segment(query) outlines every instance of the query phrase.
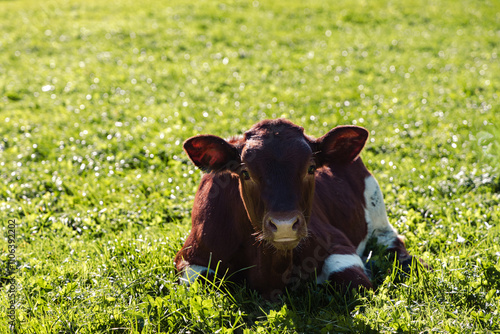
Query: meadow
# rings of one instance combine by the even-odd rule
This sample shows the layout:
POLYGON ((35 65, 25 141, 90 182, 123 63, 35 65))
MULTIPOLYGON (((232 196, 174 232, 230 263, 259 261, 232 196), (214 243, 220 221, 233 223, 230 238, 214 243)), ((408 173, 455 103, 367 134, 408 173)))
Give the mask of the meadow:
MULTIPOLYGON (((12 303, 16 307, 15 326, 18 333, 383 333, 500 333, 500 60, 500 2, 495 0, 323 1, 276 0, 272 1, 152 0, 137 1, 3 0, 0 4, 0 215, 2 230, 0 265, 0 318, 5 319, 12 303), (246 287, 209 282, 188 287, 178 284, 173 259, 189 232, 191 205, 202 173, 190 163, 181 143, 194 134, 209 133, 224 137, 240 134, 260 119, 285 117, 304 127, 307 134, 319 137, 338 124, 357 124, 370 130, 370 140, 361 156, 381 185, 391 223, 405 236, 407 248, 434 269, 404 276, 381 249, 373 257, 381 262, 374 291, 344 296, 310 284, 286 294, 277 302, 268 302, 246 287), (9 265, 8 222, 15 222, 15 271, 9 265)), ((0 333, 10 333, 8 323, 1 321, 0 333)))

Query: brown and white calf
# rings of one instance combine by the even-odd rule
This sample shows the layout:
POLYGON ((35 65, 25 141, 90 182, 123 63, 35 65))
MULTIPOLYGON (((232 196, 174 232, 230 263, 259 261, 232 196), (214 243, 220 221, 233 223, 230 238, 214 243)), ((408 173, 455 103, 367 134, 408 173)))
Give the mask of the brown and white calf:
POLYGON ((306 279, 315 278, 318 284, 328 281, 344 287, 371 287, 361 256, 370 237, 374 237, 389 249, 395 252, 399 261, 408 263, 411 259, 396 231, 388 221, 381 191, 377 182, 364 165, 359 155, 369 137, 366 129, 354 126, 338 126, 317 140, 304 134, 303 128, 283 119, 260 121, 242 136, 227 140, 211 135, 201 135, 190 138, 184 144, 184 148, 194 164, 205 171, 195 198, 192 213, 192 229, 183 247, 176 255, 175 262, 182 281, 193 282, 200 274, 230 274, 232 280, 246 280, 248 285, 269 299, 282 292, 286 286, 296 286, 306 279))

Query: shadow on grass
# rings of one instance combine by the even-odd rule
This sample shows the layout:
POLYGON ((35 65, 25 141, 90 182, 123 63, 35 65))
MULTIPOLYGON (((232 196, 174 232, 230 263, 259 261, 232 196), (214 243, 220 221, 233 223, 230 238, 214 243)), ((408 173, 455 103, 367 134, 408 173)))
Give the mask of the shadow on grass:
POLYGON ((316 285, 314 280, 306 281, 295 289, 288 289, 274 301, 265 300, 258 292, 247 287, 244 282, 235 283, 231 281, 232 277, 221 275, 200 276, 192 286, 177 285, 164 296, 151 296, 169 299, 168 305, 162 304, 152 307, 149 322, 157 325, 161 332, 202 332, 227 331, 237 333, 247 333, 251 332, 268 333, 378 333, 379 329, 368 323, 364 316, 365 308, 376 293, 378 288, 389 281, 394 283, 403 282, 412 274, 408 274, 394 261, 392 256, 386 252, 371 256, 370 269, 375 292, 363 290, 354 290, 342 294, 342 289, 328 284, 316 285))
POLYGON ((334 287, 329 285, 317 285, 313 282, 307 282, 297 289, 293 290, 286 290, 285 294, 281 296, 280 300, 272 302, 263 299, 255 292, 248 289, 239 289, 240 293, 236 294, 235 298, 239 306, 247 315, 245 321, 249 328, 260 327, 269 328, 272 333, 272 328, 280 328, 287 329, 283 332, 316 333, 348 332, 355 333, 377 333, 377 331, 361 320, 353 317, 353 313, 361 306, 366 297, 364 291, 354 291, 344 294, 334 287))
POLYGON ((341 293, 339 288, 327 284, 323 285, 316 285, 314 281, 307 281, 298 288, 293 290, 288 289, 276 301, 270 301, 262 298, 258 292, 247 287, 245 283, 235 283, 226 278, 222 279, 213 276, 199 278, 201 289, 197 293, 203 298, 211 298, 215 295, 219 298, 229 299, 232 305, 238 309, 243 316, 233 328, 235 333, 243 333, 245 328, 251 332, 276 333, 334 333, 338 332, 351 333, 378 333, 378 331, 362 320, 352 316, 357 312, 362 312, 362 307, 368 297, 364 290, 354 291, 347 293, 341 293))

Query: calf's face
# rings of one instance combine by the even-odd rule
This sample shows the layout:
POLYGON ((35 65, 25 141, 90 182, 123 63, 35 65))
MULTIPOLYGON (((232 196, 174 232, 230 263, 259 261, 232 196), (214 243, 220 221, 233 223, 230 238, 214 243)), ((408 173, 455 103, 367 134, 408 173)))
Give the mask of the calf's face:
POLYGON ((245 133, 245 141, 240 153, 241 163, 238 172, 240 176, 240 192, 243 199, 251 222, 259 233, 257 237, 268 242, 278 249, 293 249, 307 234, 307 225, 310 215, 314 193, 314 174, 316 167, 311 144, 305 137, 302 130, 296 127, 280 126, 255 128, 245 133))
POLYGON ((259 240, 266 242, 279 250, 289 250, 295 248, 307 235, 307 227, 311 213, 314 196, 315 171, 326 164, 348 164, 357 158, 366 141, 368 134, 366 130, 360 127, 348 126, 334 128, 322 137, 314 139, 303 134, 303 129, 283 119, 261 121, 255 125, 241 137, 227 141, 213 135, 201 135, 190 138, 184 144, 184 148, 195 165, 208 172, 216 172, 228 171, 239 176, 239 189, 249 218, 259 240))

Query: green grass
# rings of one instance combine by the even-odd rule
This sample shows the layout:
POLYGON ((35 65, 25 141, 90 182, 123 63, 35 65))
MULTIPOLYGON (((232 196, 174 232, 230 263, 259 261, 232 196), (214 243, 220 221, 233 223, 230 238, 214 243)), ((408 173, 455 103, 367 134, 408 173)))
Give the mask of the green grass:
MULTIPOLYGON (((500 332, 500 105, 500 3, 496 1, 319 1, 278 0, 274 1, 130 1, 21 0, 0 2, 0 215, 4 235, 0 265, 0 318, 4 319, 8 306, 7 219, 17 220, 16 325, 19 333, 212 333, 241 332, 245 333, 342 332, 438 332, 459 333, 500 332), (408 249, 435 269, 403 280, 389 262, 376 291, 345 297, 327 293, 324 288, 310 285, 288 293, 281 302, 269 303, 245 288, 210 284, 188 287, 177 285, 172 259, 189 231, 191 205, 201 173, 191 165, 181 147, 183 140, 197 133, 210 133, 225 137, 241 133, 258 120, 284 116, 305 127, 307 133, 318 137, 338 124, 356 124, 369 128, 372 138, 362 156, 381 184, 391 222, 405 236, 408 249)), ((9 332, 6 323, 0 323, 1 333, 9 332)))

